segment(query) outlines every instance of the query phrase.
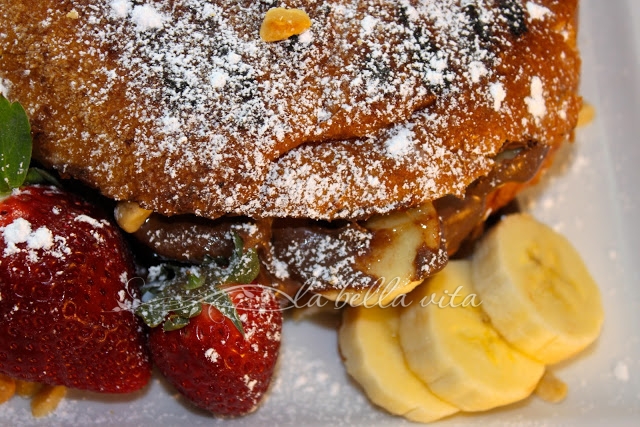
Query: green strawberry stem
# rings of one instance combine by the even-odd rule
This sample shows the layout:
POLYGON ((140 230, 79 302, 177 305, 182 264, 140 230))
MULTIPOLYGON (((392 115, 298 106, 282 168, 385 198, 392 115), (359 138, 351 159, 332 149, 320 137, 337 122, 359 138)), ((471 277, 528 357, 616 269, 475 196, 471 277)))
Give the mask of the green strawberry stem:
POLYGON ((258 276, 260 269, 260 265, 256 249, 252 248, 244 250, 242 239, 234 233, 234 240, 235 250, 224 267, 217 260, 207 259, 201 266, 182 267, 166 264, 162 265, 163 275, 171 278, 146 285, 142 291, 152 295, 151 299, 140 304, 136 307, 135 311, 149 327, 156 327, 164 322, 163 328, 168 331, 182 328, 189 323, 189 319, 199 315, 203 309, 203 304, 211 305, 216 308, 224 315, 229 318, 242 334, 244 334, 242 323, 228 293, 224 289, 224 285, 231 284, 249 284, 258 276))

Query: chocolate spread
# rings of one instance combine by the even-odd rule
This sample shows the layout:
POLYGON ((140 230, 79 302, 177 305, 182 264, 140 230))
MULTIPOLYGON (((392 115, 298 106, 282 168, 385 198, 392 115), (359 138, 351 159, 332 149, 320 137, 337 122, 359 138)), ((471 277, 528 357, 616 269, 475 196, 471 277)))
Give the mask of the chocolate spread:
POLYGON ((450 256, 454 255, 467 238, 478 238, 482 231, 482 225, 488 214, 486 203, 487 196, 504 184, 513 182, 524 183, 532 179, 537 173, 549 150, 548 146, 531 142, 525 145, 512 145, 506 148, 496 160, 496 165, 490 174, 477 180, 467 188, 466 195, 462 198, 449 195, 434 201, 434 205, 442 220, 443 236, 446 242, 447 251, 450 256))
POLYGON ((229 257, 233 250, 232 230, 246 223, 254 223, 244 218, 223 218, 215 220, 209 220, 191 215, 183 215, 175 217, 169 217, 153 214, 140 228, 134 235, 139 241, 147 246, 161 257, 172 260, 193 263, 201 262, 207 256, 214 258, 221 257, 229 257))
MULTIPOLYGON (((282 219, 257 221, 243 217, 224 217, 214 220, 208 220, 191 216, 181 216, 168 218, 153 214, 134 236, 163 258, 186 262, 200 262, 205 256, 216 257, 229 257, 233 248, 231 236, 233 232, 239 232, 248 245, 259 247, 262 260, 271 276, 278 282, 280 287, 291 292, 304 285, 320 290, 338 287, 362 288, 371 285, 376 279, 364 273, 357 265, 385 241, 385 232, 368 230, 358 222, 338 221, 331 223, 321 221, 282 219)), ((486 200, 488 195, 505 183, 516 182, 526 182, 536 175, 548 151, 548 147, 534 142, 524 144, 513 144, 506 147, 496 160, 496 166, 490 174, 477 180, 469 186, 463 198, 446 196, 433 202, 441 221, 440 240, 442 249, 446 248, 444 255, 433 248, 425 248, 419 255, 423 263, 432 262, 431 274, 444 266, 448 255, 453 256, 467 238, 475 234, 486 218, 487 212, 486 200)))

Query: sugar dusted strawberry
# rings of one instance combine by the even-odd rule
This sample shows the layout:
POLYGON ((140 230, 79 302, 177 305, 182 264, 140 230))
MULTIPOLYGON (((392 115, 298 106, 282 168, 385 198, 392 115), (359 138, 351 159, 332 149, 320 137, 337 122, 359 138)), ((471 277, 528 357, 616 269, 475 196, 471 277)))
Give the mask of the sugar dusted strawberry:
POLYGON ((141 389, 150 379, 151 366, 145 339, 144 326, 131 311, 121 310, 137 293, 131 282, 134 274, 133 259, 118 229, 99 209, 76 196, 51 185, 23 185, 25 178, 28 183, 47 181, 49 174, 28 168, 31 154, 31 137, 28 119, 23 108, 17 103, 11 104, 0 94, 0 373, 22 380, 103 392, 123 393, 141 389))
POLYGON ((235 286, 229 296, 236 308, 244 330, 244 334, 214 306, 205 305, 201 314, 191 319, 188 325, 175 331, 166 331, 158 326, 150 332, 149 342, 154 362, 167 379, 186 397, 197 406, 218 415, 231 417, 247 414, 256 409, 269 386, 279 352, 282 317, 277 301, 272 290, 254 285, 235 286))
POLYGON ((136 311, 152 329, 149 335, 149 343, 154 363, 172 384, 188 399, 197 406, 220 416, 231 417, 247 414, 258 406, 268 388, 279 353, 282 315, 274 289, 253 283, 261 268, 255 248, 244 249, 240 237, 235 235, 235 250, 230 259, 225 261, 209 259, 199 266, 189 267, 163 266, 159 280, 154 280, 145 289, 154 296, 137 307, 136 311))
POLYGON ((0 203, 0 361, 0 372, 19 379, 103 392, 131 392, 144 386, 150 378, 150 364, 142 323, 129 311, 113 311, 126 299, 136 295, 136 290, 129 281, 135 276, 132 258, 118 230, 98 209, 75 196, 51 186, 22 187, 0 203))

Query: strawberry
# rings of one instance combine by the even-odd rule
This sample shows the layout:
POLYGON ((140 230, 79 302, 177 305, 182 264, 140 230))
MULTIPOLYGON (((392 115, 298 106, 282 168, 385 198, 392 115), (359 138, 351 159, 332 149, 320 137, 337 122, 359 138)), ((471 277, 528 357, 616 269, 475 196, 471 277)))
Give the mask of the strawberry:
POLYGON ((149 335, 149 343, 154 363, 166 378, 192 403, 219 416, 234 417, 249 413, 256 409, 269 386, 279 353, 282 315, 278 301, 272 288, 254 284, 238 284, 252 281, 259 267, 255 250, 242 252, 240 239, 236 236, 236 253, 223 270, 212 259, 197 267, 172 269, 173 277, 169 284, 161 284, 159 293, 150 301, 141 305, 137 311, 153 328, 149 335))
POLYGON ((234 289, 230 294, 242 323, 244 334, 214 306, 205 304, 201 314, 191 319, 188 325, 176 331, 166 331, 160 327, 152 329, 149 336, 149 344, 154 362, 163 375, 186 397, 197 406, 220 416, 239 416, 253 411, 268 388, 278 356, 282 318, 278 303, 272 291, 258 286, 247 286, 234 289))
POLYGON ((120 393, 138 390, 148 382, 151 374, 151 366, 142 323, 132 312, 116 308, 137 292, 130 282, 135 273, 132 257, 117 227, 95 206, 52 185, 21 186, 27 171, 30 154, 29 126, 24 111, 0 97, 0 158, 3 165, 0 191, 5 197, 0 203, 0 373, 22 380, 96 391, 120 393))

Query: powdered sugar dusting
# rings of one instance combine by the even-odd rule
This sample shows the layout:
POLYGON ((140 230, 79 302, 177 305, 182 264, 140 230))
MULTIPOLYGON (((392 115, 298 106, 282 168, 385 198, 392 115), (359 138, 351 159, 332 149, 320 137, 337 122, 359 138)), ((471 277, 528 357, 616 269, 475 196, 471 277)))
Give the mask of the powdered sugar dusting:
POLYGON ((246 386, 251 392, 253 391, 256 384, 257 384, 257 380, 253 379, 252 379, 247 375, 244 376, 244 381, 246 386))
MULTIPOLYGON (((132 9, 131 16, 132 21, 135 23, 137 31, 144 31, 162 28, 165 23, 166 18, 151 5, 147 4, 136 6, 132 9)), ((125 8, 121 6, 120 13, 124 12, 125 8)))
POLYGON ((537 20, 544 19, 547 15, 552 15, 552 12, 547 8, 543 6, 530 1, 525 4, 531 20, 537 20))
POLYGON ((355 267, 357 257, 365 255, 371 244, 372 233, 366 230, 362 230, 352 227, 348 227, 335 234, 327 234, 311 232, 305 233, 304 238, 288 239, 279 239, 279 243, 285 246, 272 248, 270 269, 275 276, 281 279, 286 279, 294 275, 310 289, 322 290, 331 287, 335 289, 343 289, 349 287, 366 287, 371 286, 372 279, 355 267))
POLYGON ((205 357, 211 361, 212 363, 216 363, 219 357, 219 355, 214 348, 209 348, 205 353, 205 357))
POLYGON ((503 85, 499 83, 494 83, 489 86, 489 91, 493 99, 493 109, 496 111, 500 111, 502 104, 506 97, 506 92, 503 85))
MULTIPOLYGON (((66 46, 70 41, 74 47, 53 52, 56 59, 76 61, 79 69, 96 70, 74 81, 82 107, 91 113, 114 102, 122 102, 110 126, 99 127, 90 119, 82 126, 55 130, 56 168, 74 174, 72 164, 85 163, 81 175, 113 198, 134 200, 161 213, 192 213, 213 217, 228 213, 258 216, 304 216, 328 219, 349 218, 397 209, 450 193, 458 194, 472 179, 487 173, 504 139, 479 134, 478 140, 468 141, 453 139, 449 115, 468 116, 487 107, 506 115, 492 119, 502 123, 508 114, 521 113, 487 86, 500 80, 506 90, 512 83, 501 78, 531 74, 519 50, 509 65, 502 62, 520 39, 535 38, 542 47, 553 32, 542 19, 529 29, 526 22, 541 11, 516 0, 463 2, 449 0, 416 2, 383 0, 320 2, 283 2, 282 6, 303 7, 314 21, 310 31, 280 43, 263 43, 258 36, 260 22, 269 6, 264 2, 182 0, 177 8, 172 1, 138 2, 119 0, 100 2, 87 0, 74 6, 80 17, 73 40, 51 40, 52 46, 66 46), (331 209, 345 174, 348 180, 347 204, 331 209), (411 129, 413 138, 399 138, 398 128, 411 129), (343 166, 326 167, 327 159, 340 158, 343 166), (89 147, 73 143, 86 138, 97 142, 89 147), (172 188, 170 196, 157 190, 161 188, 172 188), (126 180, 114 171, 127 170, 126 180)), ((510 138, 543 134, 543 122, 538 128, 514 129, 510 138)), ((536 119, 542 115, 541 102, 533 90, 529 107, 536 119)), ((56 97, 36 102, 59 102, 56 97)), ((558 62, 562 55, 548 55, 558 62)), ((552 82, 545 81, 546 92, 552 82)))
POLYGON ((9 96, 10 82, 1 78, 0 79, 0 95, 1 93, 4 97, 8 97, 9 96))
POLYGON ((387 140, 385 144, 388 154, 393 157, 400 157, 405 156, 415 149, 414 135, 410 128, 403 127, 398 129, 394 135, 389 139, 387 140))
POLYGON ((525 98, 525 102, 527 105, 529 113, 536 119, 538 120, 544 117, 547 112, 545 100, 542 80, 538 76, 534 76, 531 80, 531 95, 525 98))
POLYGON ((39 261, 40 257, 44 254, 48 254, 57 258, 61 258, 70 253, 70 251, 66 244, 66 238, 59 236, 54 236, 50 229, 44 227, 40 227, 33 231, 30 222, 22 218, 17 218, 11 223, 4 227, 0 227, 0 231, 4 239, 4 257, 9 257, 21 253, 25 253, 30 262, 35 263, 39 261))
POLYGON ((44 227, 39 227, 35 232, 31 233, 27 239, 27 247, 30 249, 38 249, 49 250, 54 245, 53 236, 52 232, 48 228, 44 227))
POLYGON ((3 236, 5 240, 6 247, 4 252, 5 256, 11 255, 20 251, 15 244, 26 242, 31 233, 31 224, 27 221, 21 218, 18 218, 8 225, 3 230, 3 236))
POLYGON ((374 29, 378 22, 379 21, 375 18, 369 15, 366 15, 361 21, 362 33, 360 33, 364 36, 367 36, 372 34, 374 29))
POLYGON ((74 221, 87 223, 88 224, 95 228, 103 228, 106 224, 94 218, 87 215, 81 214, 83 215, 77 215, 74 219, 74 221))
POLYGON ((112 0, 110 4, 114 17, 119 18, 126 18, 128 15, 132 7, 131 0, 112 0))

